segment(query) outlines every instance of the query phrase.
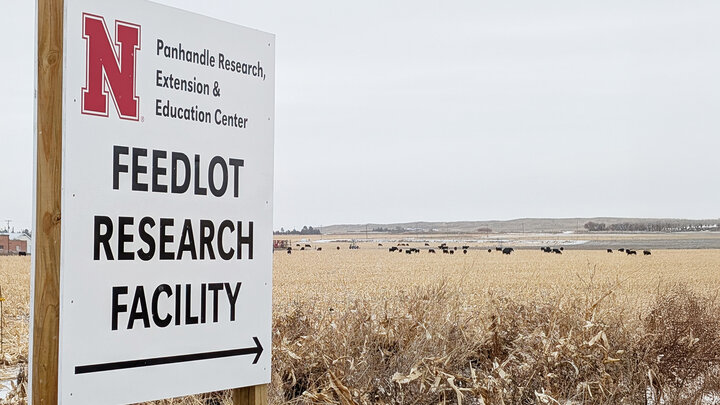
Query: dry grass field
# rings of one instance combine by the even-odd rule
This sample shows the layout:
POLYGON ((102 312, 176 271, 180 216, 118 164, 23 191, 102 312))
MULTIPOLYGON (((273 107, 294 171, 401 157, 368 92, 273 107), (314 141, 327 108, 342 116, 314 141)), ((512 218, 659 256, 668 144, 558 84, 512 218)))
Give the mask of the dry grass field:
POLYGON ((382 247, 359 243, 359 250, 348 250, 346 244, 331 244, 322 251, 295 251, 291 254, 276 251, 274 263, 274 310, 283 312, 300 299, 327 302, 326 306, 343 306, 346 302, 361 299, 377 300, 380 305, 383 298, 397 295, 398 291, 409 291, 416 287, 433 285, 443 281, 462 290, 469 302, 479 299, 488 292, 495 292, 509 297, 526 298, 554 292, 570 294, 577 293, 591 280, 597 285, 614 285, 614 299, 625 301, 633 307, 653 299, 658 292, 678 283, 685 283, 695 291, 713 293, 720 288, 720 250, 667 250, 653 251, 651 256, 629 256, 620 252, 610 253, 598 250, 564 250, 562 255, 544 253, 539 250, 516 250, 510 256, 494 250, 489 254, 486 249, 470 249, 466 255, 459 251, 452 255, 427 253, 422 243, 410 243, 411 247, 420 248, 422 252, 410 255, 403 253, 388 253, 386 244, 382 247))
POLYGON ((1 296, 4 300, 2 310, 2 350, 0 354, 3 365, 11 365, 27 361, 27 355, 30 308, 30 257, 0 256, 0 282, 1 296))
MULTIPOLYGON (((506 256, 497 251, 487 252, 488 244, 476 243, 466 252, 429 254, 423 242, 407 242, 422 252, 410 254, 387 251, 398 241, 362 241, 356 251, 348 249, 349 243, 304 241, 313 247, 300 252, 292 240, 293 253, 274 252, 274 308, 273 379, 270 388, 270 403, 305 404, 432 404, 436 403, 479 404, 574 404, 585 403, 612 404, 677 403, 712 403, 720 388, 720 310, 717 295, 720 290, 720 250, 653 250, 649 257, 602 250, 565 249, 562 255, 544 253, 538 249, 519 249, 506 256)), ((29 258, 0 257, 0 284, 4 300, 3 362, 10 365, 26 362, 29 303, 29 258)), ((159 402, 165 404, 231 404, 226 392, 159 402)))
POLYGON ((2 309, 0 325, 2 332, 0 359, 2 366, 0 370, 0 377, 6 385, 12 385, 13 390, 7 396, 3 403, 23 403, 25 394, 25 373, 24 368, 27 363, 28 355, 28 347, 30 308, 30 257, 0 256, 0 284, 2 303, 2 309), (15 381, 19 381, 19 386, 13 385, 15 381))
POLYGON ((538 249, 517 250, 506 256, 484 244, 474 246, 465 254, 428 253, 424 243, 410 242, 421 253, 388 253, 389 242, 381 247, 375 242, 359 243, 360 250, 347 250, 347 243, 324 243, 322 251, 275 252, 274 287, 274 308, 276 320, 275 373, 271 392, 278 403, 461 403, 522 403, 645 403, 661 396, 664 403, 708 403, 717 394, 720 357, 720 314, 716 297, 720 289, 720 250, 657 250, 648 255, 631 256, 615 251, 565 249, 561 255, 543 253, 538 249), (373 346, 380 356, 374 360, 368 346, 373 346))

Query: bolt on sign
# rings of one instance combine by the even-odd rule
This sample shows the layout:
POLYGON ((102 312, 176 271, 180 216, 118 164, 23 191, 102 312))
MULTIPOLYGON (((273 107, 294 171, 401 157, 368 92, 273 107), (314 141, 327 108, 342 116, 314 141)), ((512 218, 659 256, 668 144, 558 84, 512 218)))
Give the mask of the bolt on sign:
POLYGON ((65 0, 62 105, 62 161, 58 399, 68 404, 129 403, 269 383, 270 379, 274 96, 274 35, 144 1, 65 0))

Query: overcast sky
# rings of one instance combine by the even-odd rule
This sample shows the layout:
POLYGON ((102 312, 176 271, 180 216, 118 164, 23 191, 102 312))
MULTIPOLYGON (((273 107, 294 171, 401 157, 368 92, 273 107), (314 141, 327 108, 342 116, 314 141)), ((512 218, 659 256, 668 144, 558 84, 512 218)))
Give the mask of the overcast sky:
MULTIPOLYGON (((367 1, 351 3, 332 1, 224 1, 162 0, 166 4, 276 34, 275 229, 348 223, 504 219, 523 217, 613 216, 718 218, 720 206, 720 46, 720 2, 714 1, 475 1, 367 1)), ((11 219, 16 228, 30 227, 32 214, 32 170, 34 11, 32 2, 8 2, 0 16, 3 55, 0 72, 0 220, 11 219)))

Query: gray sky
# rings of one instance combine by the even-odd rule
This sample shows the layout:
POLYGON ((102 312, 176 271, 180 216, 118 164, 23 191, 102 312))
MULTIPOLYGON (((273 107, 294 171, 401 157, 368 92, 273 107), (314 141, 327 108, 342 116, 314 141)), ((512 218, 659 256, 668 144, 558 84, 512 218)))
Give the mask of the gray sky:
MULTIPOLYGON (((265 1, 261 2, 162 0, 167 4, 276 34, 275 228, 344 223, 502 219, 525 217, 618 216, 719 218, 720 84, 720 3, 716 1, 493 1, 368 1, 351 3, 332 1, 265 1)), ((10 2, 0 16, 0 35, 4 46, 0 86, 0 220, 12 219, 16 227, 29 227, 31 221, 34 15, 31 2, 10 2)))

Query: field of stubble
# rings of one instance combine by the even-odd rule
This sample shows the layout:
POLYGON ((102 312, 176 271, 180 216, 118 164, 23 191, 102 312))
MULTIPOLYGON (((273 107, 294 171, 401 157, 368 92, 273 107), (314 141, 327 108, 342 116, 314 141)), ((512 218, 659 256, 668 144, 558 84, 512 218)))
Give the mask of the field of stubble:
POLYGON ((311 299, 327 306, 342 306, 357 299, 367 299, 383 306, 386 299, 397 296, 399 292, 443 282, 462 291, 468 303, 481 303, 489 292, 520 299, 546 295, 553 292, 569 295, 582 293, 589 282, 613 287, 613 299, 628 304, 631 308, 654 299, 657 293, 679 283, 683 283, 696 292, 714 294, 720 287, 720 250, 665 250, 653 251, 651 256, 629 256, 620 252, 609 253, 598 250, 564 250, 562 255, 544 253, 538 250, 516 250, 510 255, 504 255, 494 250, 489 254, 486 249, 474 248, 463 254, 459 251, 452 255, 439 253, 429 255, 422 243, 409 244, 421 249, 421 253, 409 254, 387 252, 388 243, 381 247, 371 243, 361 244, 359 250, 348 250, 346 244, 330 244, 320 252, 312 250, 298 251, 296 247, 292 254, 276 251, 274 262, 274 311, 279 312, 292 310, 294 302, 311 299))
POLYGON ((436 403, 507 404, 623 404, 672 403, 716 403, 720 379, 720 313, 716 299, 720 286, 720 250, 654 250, 650 256, 634 256, 602 250, 564 250, 562 255, 542 253, 539 249, 517 250, 508 256, 482 245, 455 254, 429 253, 423 243, 409 243, 421 253, 392 253, 374 243, 360 243, 359 250, 349 250, 344 243, 315 245, 309 250, 275 253, 274 284, 274 374, 270 392, 272 402, 307 404, 432 404, 436 403))
MULTIPOLYGON (((409 244, 422 250, 420 254, 390 253, 375 242, 361 243, 359 250, 349 250, 346 243, 312 243, 312 249, 274 252, 274 313, 273 380, 270 386, 270 403, 314 404, 549 403, 577 404, 654 403, 662 396, 664 403, 709 403, 720 387, 720 313, 716 297, 720 287, 720 250, 654 250, 650 256, 630 256, 617 252, 566 249, 561 256, 536 250, 517 250, 509 255, 479 247, 453 254, 429 254, 421 242, 409 244)), ((3 364, 16 365, 27 360, 30 261, 26 258, 0 257, 0 283, 3 299, 3 364)), ((231 403, 226 392, 158 402, 168 404, 231 403)))

